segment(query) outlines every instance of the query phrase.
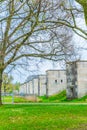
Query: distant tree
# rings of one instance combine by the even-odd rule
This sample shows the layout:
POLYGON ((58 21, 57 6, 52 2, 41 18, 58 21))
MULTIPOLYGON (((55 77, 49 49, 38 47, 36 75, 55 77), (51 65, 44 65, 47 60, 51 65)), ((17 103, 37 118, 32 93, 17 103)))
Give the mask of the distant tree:
POLYGON ((3 73, 3 79, 2 86, 2 90, 4 93, 5 95, 7 91, 8 92, 11 92, 12 90, 12 86, 13 86, 12 82, 13 78, 12 76, 8 76, 8 74, 7 73, 3 73))
POLYGON ((14 90, 20 91, 19 90, 20 84, 21 83, 17 82, 15 83, 14 84, 14 90))

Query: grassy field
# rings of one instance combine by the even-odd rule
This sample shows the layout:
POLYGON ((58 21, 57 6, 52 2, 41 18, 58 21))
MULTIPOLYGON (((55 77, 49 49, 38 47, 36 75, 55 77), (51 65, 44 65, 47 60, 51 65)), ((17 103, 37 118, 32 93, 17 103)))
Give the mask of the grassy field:
POLYGON ((87 105, 29 105, 25 104, 27 105, 2 105, 0 108, 0 130, 87 130, 87 105))
POLYGON ((68 100, 67 101, 66 95, 66 91, 64 91, 58 94, 54 95, 53 95, 47 98, 48 97, 44 96, 38 97, 41 99, 38 101, 43 102, 49 102, 62 103, 70 103, 68 102, 72 103, 76 103, 74 102, 79 103, 81 102, 82 104, 82 102, 87 103, 87 95, 83 97, 78 99, 68 100))
MULTIPOLYGON (((83 97, 78 99, 68 100, 66 98, 66 91, 64 91, 58 94, 54 95, 53 95, 47 98, 48 97, 44 96, 38 97, 38 101, 36 102, 46 103, 50 102, 50 103, 54 102, 52 103, 87 103, 87 95, 83 97)), ((24 103, 35 102, 33 101, 27 100, 26 98, 22 97, 16 97, 15 95, 14 99, 14 103, 24 103)), ((2 98, 3 102, 4 103, 11 103, 12 101, 12 96, 5 96, 2 98)))
MULTIPOLYGON (((87 96, 85 96, 79 99, 67 100, 66 97, 66 92, 64 91, 58 94, 54 95, 53 95, 47 98, 48 97, 44 96, 38 97, 38 102, 42 102, 43 104, 43 102, 48 103, 49 102, 62 103, 68 103, 66 102, 70 103, 68 102, 72 103, 76 103, 74 102, 79 103, 81 102, 82 104, 82 102, 87 103, 87 96)), ((26 103, 33 102, 26 99, 23 97, 14 97, 14 103, 26 103)), ((12 96, 4 96, 2 99, 3 103, 11 103, 12 101, 12 96)))
POLYGON ((14 99, 14 103, 28 103, 32 101, 29 101, 23 97, 17 97, 15 96, 13 100, 12 97, 13 96, 6 96, 2 97, 2 102, 5 103, 12 103, 12 102, 14 99))

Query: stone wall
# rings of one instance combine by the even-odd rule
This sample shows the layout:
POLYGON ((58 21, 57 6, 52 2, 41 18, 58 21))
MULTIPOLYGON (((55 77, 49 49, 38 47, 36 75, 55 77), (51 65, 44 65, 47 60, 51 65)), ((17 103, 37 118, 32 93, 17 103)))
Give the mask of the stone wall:
POLYGON ((87 94, 87 62, 85 61, 79 61, 81 62, 77 62, 77 67, 78 67, 77 71, 78 75, 77 74, 78 78, 77 76, 78 82, 78 98, 79 98, 87 94))
POLYGON ((67 92, 67 97, 68 99, 79 98, 87 94, 87 61, 74 61, 76 62, 71 62, 67 63, 67 67, 66 71, 67 75, 67 90, 66 88, 67 92))
POLYGON ((32 81, 29 81, 29 86, 30 94, 33 94, 34 89, 33 91, 33 85, 32 81))
POLYGON ((26 94, 27 90, 26 89, 26 83, 25 83, 21 85, 19 89, 19 94, 24 95, 22 94, 26 94))
POLYGON ((38 87, 38 95, 41 96, 46 95, 46 75, 40 75, 38 81, 39 79, 38 84, 39 82, 38 87))
POLYGON ((34 80, 32 81, 34 86, 34 95, 38 95, 38 78, 34 78, 36 79, 32 79, 34 80))
POLYGON ((76 62, 69 62, 68 64, 67 62, 66 69, 67 85, 67 90, 66 88, 67 92, 66 90, 67 94, 67 98, 69 99, 72 99, 78 97, 77 88, 77 66, 76 62))
POLYGON ((49 96, 60 92, 64 90, 65 88, 66 90, 66 71, 60 70, 49 70, 46 72, 47 78, 47 96, 49 96))

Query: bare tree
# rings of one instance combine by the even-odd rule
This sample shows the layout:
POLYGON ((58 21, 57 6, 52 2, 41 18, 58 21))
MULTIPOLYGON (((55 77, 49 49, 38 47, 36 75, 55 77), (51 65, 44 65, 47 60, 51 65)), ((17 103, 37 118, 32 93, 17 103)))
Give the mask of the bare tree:
POLYGON ((62 6, 61 4, 61 8, 63 8, 63 11, 66 12, 67 10, 67 16, 68 14, 67 18, 66 15, 64 19, 64 16, 62 19, 60 18, 59 17, 57 21, 54 20, 54 21, 51 22, 58 24, 61 23, 61 25, 64 25, 70 28, 78 35, 86 40, 87 40, 87 26, 86 24, 84 29, 84 26, 83 28, 84 25, 80 26, 79 25, 77 21, 77 17, 78 18, 84 19, 85 17, 85 23, 87 24, 87 0, 65 0, 68 2, 66 3, 63 2, 62 6), (78 2, 79 6, 77 4, 78 2))
POLYGON ((82 5, 84 11, 85 21, 87 25, 87 0, 76 0, 78 3, 82 5))
MULTIPOLYGON (((83 25, 81 28, 77 23, 77 18, 82 18, 84 19, 85 17, 85 22, 87 26, 87 0, 57 0, 59 1, 53 0, 55 1, 51 0, 53 1, 52 3, 53 9, 55 5, 55 4, 59 6, 56 6, 57 10, 53 12, 56 12, 51 15, 53 16, 55 15, 55 19, 54 16, 53 19, 51 19, 51 24, 54 23, 55 23, 57 27, 57 24, 60 25, 58 24, 66 26, 70 28, 78 35, 83 38, 87 40, 87 31, 86 26, 84 30, 83 25), (61 17, 59 17, 59 13, 61 15, 60 11, 61 12, 61 11, 64 12, 61 17), (78 6, 77 3, 80 5, 82 6, 78 6), (60 10, 59 9, 60 7, 60 10)), ((25 0, 25 1, 29 7, 30 4, 28 0, 25 0)), ((45 22, 49 23, 50 21, 48 18, 45 22)), ((22 3, 24 0, 21 0, 22 3)), ((38 1, 40 0, 36 0, 38 1)), ((52 9, 51 12, 52 13, 52 9)))
POLYGON ((12 68, 17 64, 22 65, 20 64, 25 64, 22 60, 26 61, 26 59, 28 60, 32 60, 32 58, 43 58, 56 61, 61 60, 62 60, 67 56, 65 55, 69 55, 72 53, 66 53, 70 51, 68 51, 68 46, 69 42, 66 44, 64 43, 68 40, 66 39, 71 39, 72 35, 69 30, 66 26, 66 24, 61 24, 65 22, 58 22, 57 23, 58 19, 62 19, 69 18, 69 12, 63 12, 61 5, 62 4, 60 0, 56 1, 50 0, 30 0, 26 2, 26 0, 22 2, 21 2, 17 0, 4 0, 0 2, 0 104, 2 104, 1 99, 1 93, 2 79, 2 75, 5 69, 9 68, 8 67, 12 68), (67 51, 63 51, 66 49, 67 51))

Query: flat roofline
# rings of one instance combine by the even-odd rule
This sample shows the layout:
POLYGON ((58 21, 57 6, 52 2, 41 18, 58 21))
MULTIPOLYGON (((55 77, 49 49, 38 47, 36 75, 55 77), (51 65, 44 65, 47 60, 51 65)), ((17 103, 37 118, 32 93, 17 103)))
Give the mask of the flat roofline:
POLYGON ((87 62, 87 60, 78 60, 74 61, 66 62, 66 64, 74 63, 79 62, 87 62))
POLYGON ((40 76, 47 76, 44 74, 39 74, 41 75, 36 75, 38 76, 33 78, 33 79, 38 78, 40 76))
POLYGON ((33 78, 31 81, 35 79, 39 79, 40 76, 47 76, 45 75, 38 75, 38 77, 33 78))
POLYGON ((20 86, 26 84, 28 82, 23 82, 25 83, 21 83, 20 86))
POLYGON ((21 84, 19 85, 23 85, 28 83, 34 79, 38 79, 39 77, 40 76, 47 76, 45 74, 41 74, 41 75, 35 75, 38 77, 33 77, 32 79, 21 84))
POLYGON ((47 76, 44 74, 40 75, 38 76, 47 76))
POLYGON ((59 69, 61 70, 57 69, 59 70, 54 70, 50 69, 52 70, 46 70, 46 72, 49 71, 67 71, 64 69, 65 70, 59 69))

